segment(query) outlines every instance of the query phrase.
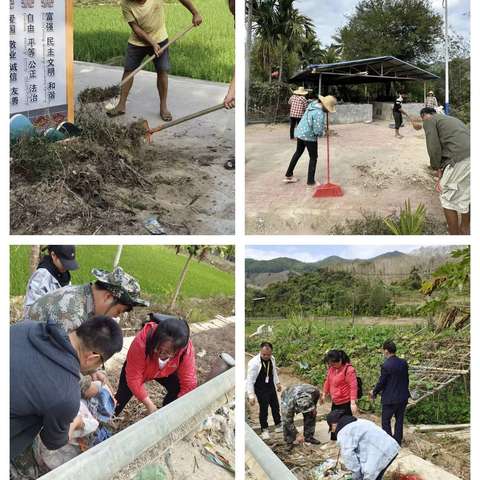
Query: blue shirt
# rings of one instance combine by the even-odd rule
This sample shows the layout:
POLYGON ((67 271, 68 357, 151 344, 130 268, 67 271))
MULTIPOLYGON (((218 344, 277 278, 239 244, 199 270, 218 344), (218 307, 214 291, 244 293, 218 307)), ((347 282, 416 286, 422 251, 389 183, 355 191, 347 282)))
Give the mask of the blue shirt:
POLYGON ((325 113, 321 104, 318 100, 309 105, 303 116, 295 130, 295 137, 305 141, 316 142, 319 137, 323 136, 325 121, 325 113))

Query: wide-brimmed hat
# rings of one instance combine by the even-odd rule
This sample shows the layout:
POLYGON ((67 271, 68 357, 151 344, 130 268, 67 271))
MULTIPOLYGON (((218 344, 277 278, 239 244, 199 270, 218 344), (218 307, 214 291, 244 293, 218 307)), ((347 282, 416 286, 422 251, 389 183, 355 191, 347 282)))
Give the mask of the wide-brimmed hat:
POLYGON ((434 92, 431 90, 427 92, 429 93, 427 94, 432 94, 433 96, 434 92))
POLYGON ((130 306, 143 306, 147 307, 150 305, 149 301, 140 298, 140 287, 139 283, 135 278, 128 274, 120 267, 117 267, 111 272, 99 269, 93 269, 91 272, 120 303, 130 306))
POLYGON ((297 89, 298 90, 293 91, 293 94, 298 95, 308 95, 309 92, 302 86, 297 89))
POLYGON ((334 96, 330 95, 324 97, 324 96, 319 95, 319 99, 321 103, 329 113, 333 113, 336 112, 336 108, 337 100, 334 96))

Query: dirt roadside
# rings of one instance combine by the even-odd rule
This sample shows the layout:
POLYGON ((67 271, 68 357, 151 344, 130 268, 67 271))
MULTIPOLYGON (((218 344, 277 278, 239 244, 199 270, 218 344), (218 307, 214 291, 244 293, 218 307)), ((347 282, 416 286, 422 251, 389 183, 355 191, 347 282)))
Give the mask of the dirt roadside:
MULTIPOLYGON (((284 185, 282 180, 291 157, 295 150, 295 142, 289 140, 288 125, 249 125, 246 130, 246 226, 248 234, 329 234, 335 225, 343 224, 346 219, 360 218, 363 212, 373 212, 382 216, 387 216, 400 209, 408 198, 414 209, 420 202, 426 206, 428 215, 437 223, 440 230, 445 230, 443 214, 437 194, 434 190, 434 179, 430 169, 423 131, 418 132, 408 127, 402 129, 403 139, 397 140, 387 121, 381 121, 368 124, 334 125, 335 135, 331 137, 331 174, 332 182, 340 184, 344 191, 344 196, 339 198, 313 199, 311 190, 306 190, 306 176, 308 156, 305 152, 294 173, 301 180, 297 183, 284 185)), ((317 165, 317 181, 325 182, 326 141, 322 137, 319 141, 319 159, 317 165)))
MULTIPOLYGON (((464 480, 470 480, 470 437, 469 432, 461 434, 454 434, 446 436, 437 434, 426 434, 415 432, 406 425, 404 442, 402 446, 418 456, 427 460, 464 480)), ((300 480, 309 478, 308 471, 320 464, 328 458, 335 458, 338 450, 335 444, 329 442, 318 446, 313 446, 306 444, 294 448, 292 452, 286 451, 281 433, 275 433, 271 428, 270 433, 271 439, 266 442, 275 453, 300 480)), ((287 368, 279 368, 279 375, 281 383, 284 388, 288 386, 306 382, 287 368)), ((247 403, 246 412, 246 420, 253 429, 259 429, 258 412, 258 403, 252 406, 247 403)), ((317 425, 316 435, 323 443, 328 441, 328 433, 326 429, 326 423, 319 421, 317 425)), ((318 405, 318 418, 330 412, 330 404, 318 405)), ((381 425, 380 418, 364 412, 360 416, 381 425)), ((273 426, 273 419, 269 414, 269 425, 273 426)), ((252 358, 246 354, 245 361, 247 362, 252 358)))

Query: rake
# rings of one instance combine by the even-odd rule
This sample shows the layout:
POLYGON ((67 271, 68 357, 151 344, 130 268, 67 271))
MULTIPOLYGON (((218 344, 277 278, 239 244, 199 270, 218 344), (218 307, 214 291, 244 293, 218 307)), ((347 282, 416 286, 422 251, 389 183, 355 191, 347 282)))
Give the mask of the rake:
POLYGON ((331 183, 330 178, 330 143, 329 118, 329 114, 327 111, 326 115, 327 119, 327 143, 326 141, 327 149, 327 183, 321 185, 316 188, 314 192, 313 197, 319 198, 334 197, 338 197, 343 196, 343 192, 340 186, 336 184, 331 183))
POLYGON ((225 108, 224 103, 219 104, 194 113, 188 115, 169 122, 164 123, 154 128, 150 128, 148 121, 144 120, 144 125, 146 132, 146 139, 148 143, 152 143, 152 136, 153 134, 174 126, 185 122, 214 112, 221 109, 225 108))

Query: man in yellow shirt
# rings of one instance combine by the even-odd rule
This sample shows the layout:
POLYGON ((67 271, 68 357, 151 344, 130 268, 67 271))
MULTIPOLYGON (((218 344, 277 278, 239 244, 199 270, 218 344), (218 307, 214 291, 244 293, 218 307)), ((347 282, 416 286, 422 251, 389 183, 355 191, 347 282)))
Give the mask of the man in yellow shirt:
MULTIPOLYGON (((165 22, 164 0, 121 0, 122 13, 125 20, 129 25, 132 31, 128 41, 123 78, 139 67, 146 56, 157 54, 156 58, 153 60, 157 74, 157 84, 160 100, 160 116, 165 121, 172 121, 172 116, 167 106, 168 84, 168 72, 170 68, 168 48, 160 55, 161 48, 169 42, 165 22)), ((112 109, 106 112, 111 116, 121 115, 125 113, 128 95, 133 84, 133 77, 121 87, 119 103, 112 109)), ((202 18, 194 6, 191 0, 178 0, 181 4, 192 13, 192 22, 196 27, 202 23, 202 18)))

